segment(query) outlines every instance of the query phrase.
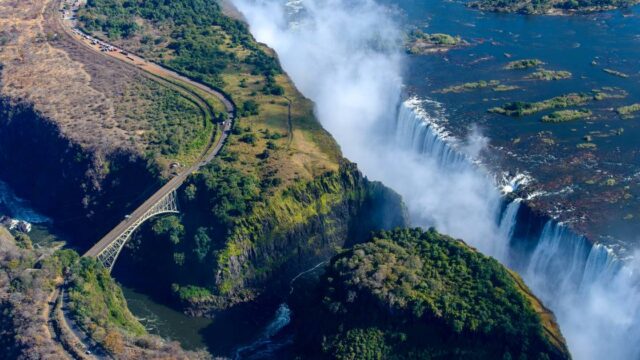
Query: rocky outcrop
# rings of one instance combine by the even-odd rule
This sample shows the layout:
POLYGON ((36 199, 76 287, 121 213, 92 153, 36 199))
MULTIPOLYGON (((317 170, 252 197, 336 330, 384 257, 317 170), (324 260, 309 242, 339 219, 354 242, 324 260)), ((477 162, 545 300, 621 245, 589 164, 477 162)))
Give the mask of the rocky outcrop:
POLYGON ((366 239, 372 231, 403 226, 407 223, 400 197, 380 183, 370 182, 359 172, 354 164, 346 163, 341 168, 339 173, 329 173, 311 182, 288 189, 279 197, 275 197, 266 207, 257 209, 251 217, 242 220, 232 233, 224 250, 219 254, 215 282, 222 295, 244 293, 247 288, 260 289, 267 286, 285 290, 293 276, 302 271, 330 258, 340 248, 349 247, 366 239))

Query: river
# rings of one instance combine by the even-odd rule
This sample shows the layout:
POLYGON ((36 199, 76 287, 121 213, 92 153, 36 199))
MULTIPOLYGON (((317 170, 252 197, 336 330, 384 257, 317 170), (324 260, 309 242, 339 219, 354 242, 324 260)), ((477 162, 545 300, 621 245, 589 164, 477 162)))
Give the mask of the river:
POLYGON ((622 118, 612 109, 640 102, 640 19, 640 5, 627 10, 577 16, 531 16, 485 13, 466 8, 463 3, 446 1, 384 0, 384 2, 400 8, 403 26, 419 28, 425 32, 458 35, 469 42, 469 46, 432 56, 408 56, 403 79, 407 92, 420 98, 434 100, 444 114, 438 118, 456 137, 464 139, 473 126, 488 138, 489 150, 486 161, 491 167, 514 172, 525 171, 535 179, 534 188, 548 194, 538 199, 535 205, 575 225, 594 240, 611 245, 626 256, 636 246, 632 243, 640 232, 640 222, 633 219, 640 215, 638 172, 640 168, 640 150, 636 144, 640 134, 639 114, 634 118, 622 118), (488 109, 513 101, 535 102, 570 93, 588 93, 595 89, 607 89, 627 96, 591 102, 571 109, 589 109, 593 113, 589 119, 558 124, 540 122, 541 117, 551 111, 546 111, 519 118, 487 113, 488 109), (537 81, 526 78, 535 70, 508 70, 504 68, 507 62, 521 59, 538 59, 544 62, 542 69, 570 71, 571 79, 551 81, 537 81), (443 88, 480 80, 498 80, 504 85, 519 87, 511 91, 494 91, 492 87, 459 93, 439 93, 443 88), (584 150, 577 146, 589 141, 596 147, 592 150, 584 150), (614 76, 604 70, 620 71, 629 77, 614 76))
MULTIPOLYGON (((560 223, 549 221, 524 240, 518 230, 523 226, 521 198, 507 204, 496 185, 513 190, 521 184, 514 175, 497 184, 494 175, 502 171, 522 174, 532 185, 529 196, 540 190, 545 204, 568 203, 555 214, 575 221, 573 214, 596 210, 604 215, 582 227, 591 233, 600 235, 621 254, 632 255, 640 222, 624 220, 627 214, 640 216, 637 178, 639 159, 637 145, 640 134, 639 122, 614 116, 612 108, 640 101, 638 77, 640 70, 640 8, 586 16, 548 17, 490 14, 473 11, 456 2, 405 0, 383 0, 395 10, 379 7, 366 0, 349 5, 339 0, 327 0, 325 7, 317 1, 290 1, 286 11, 273 13, 248 1, 237 0, 238 7, 246 15, 255 37, 276 49, 284 67, 304 94, 316 102, 318 115, 324 126, 335 136, 349 158, 357 162, 369 177, 383 181, 404 195, 415 225, 430 226, 464 239, 516 269, 556 313, 575 359, 626 359, 638 356, 640 297, 628 274, 634 269, 622 265, 606 247, 595 247, 560 223), (539 121, 542 114, 516 119, 486 113, 487 109, 511 101, 536 101, 571 92, 584 92, 613 87, 627 93, 625 98, 585 104, 595 115, 591 120, 566 124, 544 124, 539 121), (411 27, 463 36, 471 46, 432 56, 406 56, 391 44, 402 38, 402 31, 411 27), (527 73, 503 69, 507 61, 539 57, 548 69, 571 71, 572 79, 549 82, 525 80, 527 73), (440 94, 437 90, 466 82, 494 79, 520 88, 507 93, 485 89, 458 94, 440 94), (597 151, 587 156, 576 147, 587 135, 596 138, 597 151), (513 242, 518 239, 535 243, 528 253, 514 255, 513 242), (629 201, 601 201, 623 191, 629 201), (605 67, 630 75, 627 79, 610 75, 605 67)), ((241 357, 250 358, 262 350, 271 351, 272 339, 291 315, 285 305, 224 314, 213 320, 187 317, 165 305, 166 300, 140 293, 121 275, 129 306, 151 332, 178 341, 190 349, 205 347, 216 355, 234 355, 239 348, 241 357)), ((287 343, 285 336, 277 344, 287 343)))
POLYGON ((578 17, 537 17, 479 13, 456 2, 387 0, 392 9, 367 0, 290 1, 284 6, 276 0, 262 2, 235 0, 235 4, 246 17, 255 37, 276 50, 284 68, 304 94, 314 100, 319 120, 337 140, 347 157, 356 162, 367 176, 383 182, 404 196, 414 226, 435 226, 439 231, 462 239, 520 273, 537 295, 554 311, 575 359, 627 359, 640 357, 640 291, 638 287, 638 264, 632 260, 637 239, 638 175, 637 121, 620 118, 612 109, 638 100, 638 8, 578 17), (541 123, 542 113, 520 118, 486 114, 488 109, 512 101, 539 101, 571 92, 591 93, 594 99, 582 105, 594 113, 588 120, 559 124, 541 123), (464 37, 470 46, 434 56, 407 56, 401 46, 405 29, 415 26, 432 33, 447 32, 464 37), (572 79, 547 82, 525 79, 532 70, 518 71, 503 69, 510 60, 539 57, 547 69, 572 71, 572 79), (507 93, 486 89, 460 94, 441 94, 434 92, 449 86, 477 80, 496 80, 519 89, 507 93), (594 90, 604 91, 616 98, 596 99, 594 90), (614 76, 604 69, 626 72, 627 77, 614 76))

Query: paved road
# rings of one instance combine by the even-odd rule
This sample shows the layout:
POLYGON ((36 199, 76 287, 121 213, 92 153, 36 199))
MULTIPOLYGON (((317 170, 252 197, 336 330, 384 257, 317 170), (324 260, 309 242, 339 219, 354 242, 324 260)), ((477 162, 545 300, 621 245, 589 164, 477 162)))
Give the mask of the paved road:
POLYGON ((124 220, 114 228, 83 255, 95 257, 111 243, 133 223, 140 218, 162 198, 182 185, 188 176, 207 164, 218 154, 227 138, 235 118, 236 110, 234 105, 224 93, 204 85, 134 54, 118 51, 101 51, 105 45, 112 46, 104 42, 94 43, 93 39, 74 28, 74 21, 60 13, 58 18, 65 32, 73 39, 91 50, 116 59, 124 63, 156 76, 194 87, 214 96, 223 103, 227 112, 227 118, 221 126, 222 134, 202 155, 198 162, 175 176, 150 197, 124 220))
POLYGON ((83 359, 90 359, 107 360, 111 358, 98 343, 97 343, 81 329, 77 325, 75 322, 70 319, 68 310, 65 305, 67 295, 64 289, 61 289, 59 293, 60 308, 62 324, 59 326, 64 326, 69 336, 75 337, 77 352, 81 355, 83 359))

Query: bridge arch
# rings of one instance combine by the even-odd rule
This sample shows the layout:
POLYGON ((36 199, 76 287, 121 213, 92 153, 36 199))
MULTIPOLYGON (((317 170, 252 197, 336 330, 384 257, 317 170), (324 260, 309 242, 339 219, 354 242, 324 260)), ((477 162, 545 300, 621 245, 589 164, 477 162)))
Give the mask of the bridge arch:
POLYGON ((131 237, 135 230, 141 226, 144 222, 153 217, 161 214, 170 213, 179 213, 177 202, 177 194, 175 189, 165 195, 141 216, 136 218, 131 219, 131 223, 126 228, 104 247, 98 250, 90 249, 87 254, 96 258, 111 272, 118 256, 127 242, 131 237))

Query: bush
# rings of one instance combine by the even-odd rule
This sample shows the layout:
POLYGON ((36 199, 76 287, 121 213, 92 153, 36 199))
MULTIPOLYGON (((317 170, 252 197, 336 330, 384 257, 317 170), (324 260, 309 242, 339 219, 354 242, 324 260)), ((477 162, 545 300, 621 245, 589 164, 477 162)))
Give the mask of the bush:
POLYGON ((255 101, 250 99, 244 102, 241 109, 241 116, 247 116, 258 115, 259 113, 259 104, 255 101))

